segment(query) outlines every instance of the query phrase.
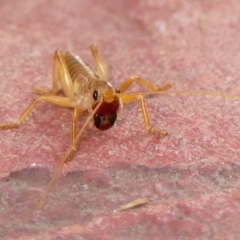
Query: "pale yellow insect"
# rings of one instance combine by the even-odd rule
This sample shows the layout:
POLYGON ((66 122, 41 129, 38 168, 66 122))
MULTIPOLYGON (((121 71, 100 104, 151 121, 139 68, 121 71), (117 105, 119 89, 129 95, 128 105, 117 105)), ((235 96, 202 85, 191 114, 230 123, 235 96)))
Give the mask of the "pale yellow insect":
POLYGON ((58 174, 62 168, 65 162, 70 161, 77 150, 78 141, 86 127, 95 125, 99 130, 106 130, 113 126, 117 116, 117 112, 123 108, 124 104, 136 100, 140 101, 142 115, 147 132, 159 135, 163 137, 167 135, 167 131, 152 128, 150 122, 149 116, 144 97, 143 95, 176 93, 187 94, 194 94, 216 96, 231 98, 240 99, 238 96, 225 95, 214 93, 196 92, 192 91, 174 90, 167 90, 173 86, 169 83, 159 87, 140 77, 136 76, 125 79, 119 87, 115 88, 108 82, 106 65, 99 55, 98 50, 96 45, 91 45, 90 47, 96 67, 95 71, 80 58, 68 52, 64 54, 61 50, 56 50, 54 54, 53 65, 52 90, 46 91, 38 87, 34 89, 40 95, 29 105, 16 122, 0 124, 0 129, 18 128, 23 123, 35 107, 38 102, 44 101, 64 107, 73 109, 72 124, 72 141, 70 147, 56 168, 39 201, 40 206, 46 197, 49 190, 58 174), (142 93, 136 93, 126 94, 125 91, 135 82, 147 87, 150 91, 142 93), (77 121, 79 114, 86 111, 90 114, 77 134, 77 121))

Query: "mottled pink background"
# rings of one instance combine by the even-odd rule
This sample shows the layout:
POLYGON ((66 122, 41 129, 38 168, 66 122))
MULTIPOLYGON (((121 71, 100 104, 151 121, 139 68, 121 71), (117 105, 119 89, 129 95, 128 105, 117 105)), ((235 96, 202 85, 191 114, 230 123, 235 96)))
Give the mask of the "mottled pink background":
MULTIPOLYGON (((0 239, 102 239, 110 240, 139 239, 240 239, 240 233, 240 142, 240 101, 236 100, 203 96, 173 95, 160 95, 146 99, 153 127, 168 130, 169 136, 163 139, 145 132, 138 103, 135 102, 125 106, 122 120, 117 122, 115 127, 106 132, 90 129, 84 132, 79 144, 79 152, 72 162, 66 165, 51 190, 43 208, 39 212, 35 210, 36 203, 52 172, 70 145, 70 132, 71 110, 44 103, 39 104, 27 122, 19 128, 0 132, 0 239), (119 213, 113 212, 117 207, 140 197, 150 198, 149 203, 138 208, 119 213)), ((102 56, 109 66, 109 80, 117 87, 125 77, 137 74, 159 85, 170 81, 175 83, 174 89, 209 91, 240 95, 240 5, 238 0, 175 0, 171 1, 139 0, 81 0, 33 0, 2 0, 0 4, 0 122, 14 121, 36 96, 32 91, 34 85, 51 87, 52 56, 54 51, 59 48, 79 54, 89 63, 93 64, 88 46, 92 43, 97 43, 102 56)), ((135 85, 130 89, 135 92, 144 91, 141 86, 135 85)), ((79 126, 84 122, 85 115, 80 119, 79 126)))

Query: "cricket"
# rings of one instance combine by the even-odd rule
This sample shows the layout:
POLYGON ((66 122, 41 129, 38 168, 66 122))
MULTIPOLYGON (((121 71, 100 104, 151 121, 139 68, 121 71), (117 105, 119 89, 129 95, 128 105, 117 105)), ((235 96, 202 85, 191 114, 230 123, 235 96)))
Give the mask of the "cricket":
POLYGON ((161 86, 158 86, 145 79, 138 76, 130 77, 126 79, 116 88, 108 81, 107 70, 107 66, 100 56, 96 45, 91 45, 90 48, 95 65, 95 69, 92 68, 79 57, 68 52, 64 53, 60 50, 55 51, 53 58, 52 89, 46 90, 36 86, 34 90, 39 96, 32 102, 20 116, 16 122, 0 124, 0 130, 15 128, 21 126, 39 102, 43 101, 63 107, 72 109, 71 143, 69 148, 54 170, 50 180, 44 190, 38 202, 39 208, 43 204, 52 185, 66 162, 71 161, 78 149, 78 143, 79 139, 86 128, 95 126, 96 128, 104 131, 112 127, 121 114, 123 108, 125 104, 136 100, 139 101, 145 128, 148 133, 159 135, 161 137, 167 136, 167 132, 164 130, 152 128, 144 96, 159 94, 180 94, 207 95, 215 97, 220 97, 236 99, 240 99, 240 97, 226 94, 179 90, 172 90, 173 83, 167 83, 161 86), (137 83, 146 87, 148 91, 140 93, 127 93, 125 92, 133 83, 137 83), (77 121, 81 113, 87 112, 88 116, 81 128, 77 130, 77 121))

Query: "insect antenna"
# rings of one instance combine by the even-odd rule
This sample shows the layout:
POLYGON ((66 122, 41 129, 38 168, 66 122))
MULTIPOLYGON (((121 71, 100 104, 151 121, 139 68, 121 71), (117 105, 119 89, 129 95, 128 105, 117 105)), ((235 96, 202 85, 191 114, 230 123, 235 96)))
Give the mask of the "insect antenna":
POLYGON ((50 180, 49 181, 38 201, 37 206, 37 208, 41 208, 46 198, 49 191, 56 179, 58 175, 61 171, 65 163, 71 160, 74 155, 76 151, 75 147, 74 147, 82 134, 84 130, 85 130, 89 123, 92 119, 94 115, 97 111, 101 105, 103 101, 103 99, 101 99, 99 103, 96 106, 93 111, 88 117, 84 124, 77 135, 72 144, 69 148, 64 156, 58 164, 53 173, 50 180))
POLYGON ((153 95, 162 94, 160 95, 167 94, 174 94, 191 95, 209 96, 214 97, 220 97, 228 99, 239 99, 240 101, 240 96, 236 95, 226 94, 211 92, 196 91, 178 90, 162 90, 158 91, 153 91, 138 93, 120 94, 122 93, 116 94, 118 97, 125 96, 130 96, 140 95, 142 96, 153 95))

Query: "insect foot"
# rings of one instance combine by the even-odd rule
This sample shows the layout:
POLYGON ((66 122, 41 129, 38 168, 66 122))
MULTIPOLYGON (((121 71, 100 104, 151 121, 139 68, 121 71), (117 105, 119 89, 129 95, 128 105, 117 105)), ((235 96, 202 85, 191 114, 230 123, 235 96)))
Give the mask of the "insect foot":
POLYGON ((1 130, 5 130, 14 128, 18 128, 19 126, 19 124, 17 123, 2 123, 4 124, 0 124, 0 128, 1 130))
POLYGON ((168 83, 167 83, 161 86, 158 86, 158 91, 163 91, 171 89, 174 85, 175 84, 170 82, 168 83))

